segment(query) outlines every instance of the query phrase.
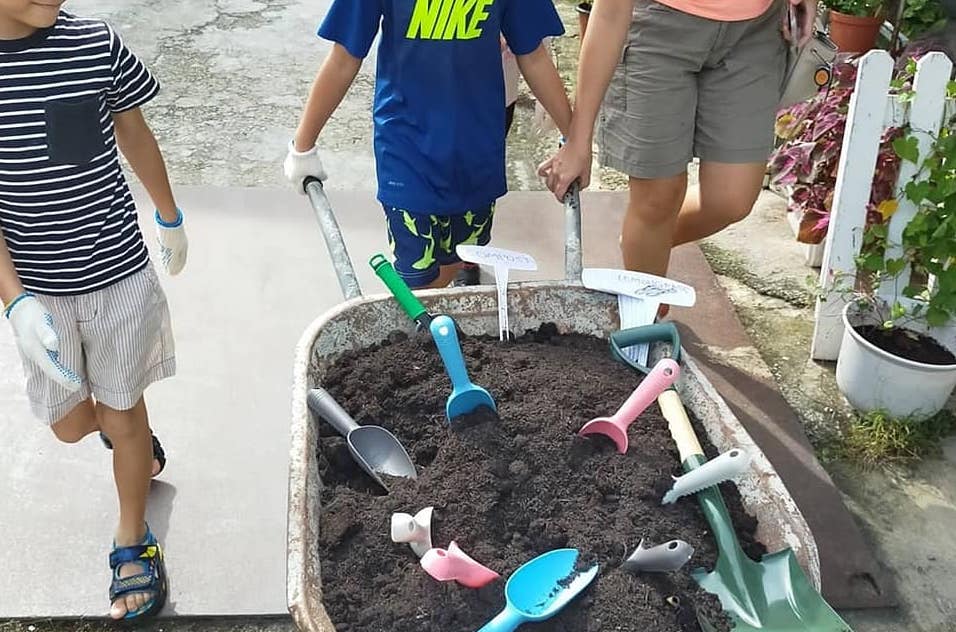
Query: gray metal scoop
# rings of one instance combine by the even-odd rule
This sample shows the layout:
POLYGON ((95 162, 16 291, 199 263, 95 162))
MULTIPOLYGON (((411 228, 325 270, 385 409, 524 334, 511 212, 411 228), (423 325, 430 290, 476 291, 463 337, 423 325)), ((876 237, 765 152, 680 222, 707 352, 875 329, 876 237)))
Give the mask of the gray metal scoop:
POLYGON ((417 473, 415 467, 403 446, 393 434, 378 426, 359 426, 326 390, 320 388, 309 391, 307 398, 308 407, 315 414, 324 419, 346 438, 349 449, 355 461, 380 485, 388 491, 388 487, 381 475, 417 479, 417 473))

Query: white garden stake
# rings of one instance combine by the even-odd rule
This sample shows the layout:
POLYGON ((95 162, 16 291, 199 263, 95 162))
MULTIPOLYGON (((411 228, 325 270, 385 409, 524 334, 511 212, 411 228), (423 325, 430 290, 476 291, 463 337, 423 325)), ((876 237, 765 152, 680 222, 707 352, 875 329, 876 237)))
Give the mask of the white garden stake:
MULTIPOLYGON (((693 306, 696 301, 696 293, 693 287, 667 278, 637 272, 614 269, 603 269, 589 268, 582 271, 582 282, 587 289, 618 295, 621 330, 653 323, 660 305, 665 304, 687 307, 693 306)), ((622 350, 628 358, 642 365, 647 365, 649 344, 641 344, 622 350)))
POLYGON ((532 271, 537 270, 537 264, 534 258, 527 254, 488 246, 458 245, 456 251, 459 257, 464 261, 480 265, 486 265, 494 268, 498 297, 499 327, 499 334, 500 340, 505 341, 509 336, 509 330, 507 292, 509 269, 532 271))

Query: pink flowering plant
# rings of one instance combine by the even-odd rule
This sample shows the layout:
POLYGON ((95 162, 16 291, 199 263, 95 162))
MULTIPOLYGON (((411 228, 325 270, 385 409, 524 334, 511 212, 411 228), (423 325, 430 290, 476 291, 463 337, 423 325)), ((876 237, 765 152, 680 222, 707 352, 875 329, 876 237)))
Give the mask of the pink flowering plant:
MULTIPOLYGON (((857 69, 857 59, 842 59, 834 65, 832 85, 809 100, 786 108, 778 114, 775 130, 781 142, 770 158, 769 169, 772 184, 790 191, 789 211, 798 213, 801 218, 798 241, 816 245, 824 240, 828 227, 850 100, 855 84, 857 69)), ((900 129, 888 129, 881 140, 870 201, 867 208, 867 225, 882 223, 891 212, 900 162, 899 157, 893 148, 893 141, 901 136, 900 129)), ((903 92, 915 71, 915 62, 898 73, 894 81, 894 88, 903 92)))

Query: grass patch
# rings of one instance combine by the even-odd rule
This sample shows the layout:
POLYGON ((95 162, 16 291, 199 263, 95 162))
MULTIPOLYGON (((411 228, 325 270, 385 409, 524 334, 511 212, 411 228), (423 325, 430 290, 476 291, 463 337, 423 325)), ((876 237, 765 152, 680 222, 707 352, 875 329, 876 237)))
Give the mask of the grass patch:
POLYGON ((873 468, 883 465, 908 463, 940 454, 940 441, 956 432, 956 415, 945 410, 930 419, 919 421, 911 419, 897 419, 879 411, 857 416, 851 421, 846 429, 842 450, 844 457, 865 468, 873 468))

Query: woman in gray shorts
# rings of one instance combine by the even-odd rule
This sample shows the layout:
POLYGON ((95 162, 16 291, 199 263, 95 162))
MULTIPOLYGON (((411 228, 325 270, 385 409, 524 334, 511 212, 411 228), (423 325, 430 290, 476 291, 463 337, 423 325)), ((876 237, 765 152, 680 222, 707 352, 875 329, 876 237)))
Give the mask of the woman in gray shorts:
POLYGON ((588 186, 594 128, 603 98, 599 139, 601 163, 630 175, 630 201, 620 237, 625 268, 660 275, 666 274, 671 247, 704 238, 747 216, 761 190, 767 158, 773 142, 773 123, 785 72, 787 30, 782 31, 788 1, 798 13, 801 44, 809 38, 816 15, 816 0, 601 0, 595 2, 581 53, 576 104, 570 134, 564 147, 539 170, 560 200, 574 180, 588 186), (699 190, 687 191, 687 165, 695 155, 701 160, 699 190))

